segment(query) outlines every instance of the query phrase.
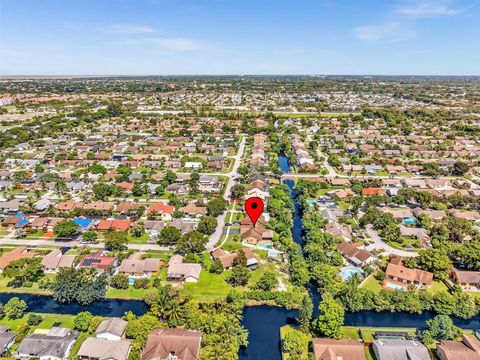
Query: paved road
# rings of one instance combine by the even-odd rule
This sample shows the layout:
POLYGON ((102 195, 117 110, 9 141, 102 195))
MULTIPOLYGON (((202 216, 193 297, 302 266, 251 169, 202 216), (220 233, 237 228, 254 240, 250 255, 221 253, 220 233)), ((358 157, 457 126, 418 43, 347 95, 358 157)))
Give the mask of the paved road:
POLYGON ((394 248, 382 241, 376 230, 374 230, 372 225, 368 224, 366 227, 366 231, 370 238, 374 243, 366 246, 366 250, 371 251, 376 250, 380 250, 384 252, 387 256, 391 255, 395 255, 403 257, 415 257, 419 254, 415 252, 411 252, 394 248))
MULTIPOLYGON (((233 186, 235 181, 233 179, 239 176, 238 171, 245 148, 246 136, 244 133, 242 137, 237 154, 233 157, 234 159, 234 164, 231 172, 220 174, 229 177, 225 188, 224 197, 226 200, 230 200, 231 190, 233 186)), ((219 242, 222 236, 224 226, 227 212, 225 212, 217 217, 217 226, 214 233, 210 237, 209 241, 206 245, 206 249, 209 251, 214 249, 215 245, 219 242)))
MULTIPOLYGON (((42 240, 18 239, 13 239, 8 235, 1 239, 0 240, 0 245, 22 245, 30 247, 39 246, 55 246, 64 247, 83 246, 87 246, 93 248, 98 248, 103 246, 103 244, 82 244, 78 241, 64 241, 42 240)), ((144 251, 151 250, 169 250, 169 247, 162 246, 155 244, 128 244, 129 249, 144 251)))
POLYGON ((317 154, 319 157, 324 159, 323 164, 324 168, 328 171, 328 175, 326 176, 333 177, 337 177, 340 175, 338 174, 337 174, 335 170, 328 162, 328 156, 325 154, 321 152, 320 147, 318 147, 317 150, 317 154))

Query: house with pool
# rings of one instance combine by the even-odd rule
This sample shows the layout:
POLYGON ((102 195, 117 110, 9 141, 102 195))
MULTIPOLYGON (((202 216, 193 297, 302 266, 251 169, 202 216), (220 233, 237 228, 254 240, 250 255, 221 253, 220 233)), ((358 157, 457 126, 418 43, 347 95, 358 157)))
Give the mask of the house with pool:
POLYGON ((419 288, 425 287, 431 285, 433 281, 433 273, 417 269, 412 269, 405 267, 402 263, 402 258, 398 257, 392 258, 385 271, 386 277, 384 281, 383 287, 387 289, 398 290, 406 290, 411 284, 419 288))

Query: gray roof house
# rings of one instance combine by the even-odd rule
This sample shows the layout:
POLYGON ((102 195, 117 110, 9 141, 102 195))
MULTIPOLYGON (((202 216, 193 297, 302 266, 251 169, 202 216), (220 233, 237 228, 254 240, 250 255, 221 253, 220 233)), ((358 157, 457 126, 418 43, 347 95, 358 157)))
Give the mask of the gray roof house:
POLYGON ((128 322, 119 318, 108 318, 110 319, 103 320, 98 327, 96 331, 96 337, 108 340, 120 340, 122 337, 128 322))
POLYGON ((18 353, 17 358, 22 359, 28 359, 32 357, 37 357, 41 360, 62 360, 67 358, 74 343, 78 335, 78 331, 71 332, 67 329, 53 328, 46 334, 32 334, 28 336, 21 342, 17 352, 18 353))
POLYGON ((0 326, 0 355, 4 353, 13 345, 15 337, 19 334, 9 331, 9 327, 4 326, 0 326))
POLYGON ((427 349, 424 345, 417 341, 411 340, 397 340, 375 339, 372 345, 375 355, 378 360, 431 360, 427 349))
POLYGON ((107 340, 102 338, 98 338, 88 337, 82 344, 77 354, 80 360, 125 360, 128 355, 131 343, 130 341, 125 339, 117 340, 107 340))

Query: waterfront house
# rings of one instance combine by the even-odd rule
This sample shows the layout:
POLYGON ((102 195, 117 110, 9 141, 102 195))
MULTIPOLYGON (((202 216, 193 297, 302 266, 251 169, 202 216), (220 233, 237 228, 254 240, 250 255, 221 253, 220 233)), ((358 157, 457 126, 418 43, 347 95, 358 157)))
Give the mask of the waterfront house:
POLYGON ((107 256, 103 250, 99 250, 99 251, 82 259, 78 267, 91 267, 95 268, 98 272, 104 272, 116 267, 117 262, 115 257, 111 256, 107 256))
POLYGON ((429 360, 431 359, 427 348, 423 344, 418 341, 403 339, 375 339, 373 342, 372 347, 377 360, 409 360, 413 359, 418 360, 429 360))
POLYGON ((450 280, 459 286, 463 289, 467 291, 480 291, 480 271, 469 271, 459 270, 453 267, 450 273, 450 280))
POLYGON ((386 278, 384 284, 384 288, 397 289, 401 289, 405 290, 408 286, 412 284, 418 287, 429 286, 433 281, 433 273, 425 271, 418 269, 411 269, 406 267, 402 265, 402 259, 398 257, 394 257, 390 262, 387 267, 386 272, 386 278))
POLYGON ((126 339, 112 340, 114 341, 101 338, 88 337, 82 344, 77 354, 78 358, 81 360, 123 360, 127 359, 130 349, 131 341, 126 339))
POLYGON ((193 330, 168 328, 166 329, 156 329, 151 333, 149 335, 145 346, 141 356, 142 360, 174 359, 183 360, 198 360, 200 351, 202 336, 201 332, 193 330))
POLYGON ((443 340, 437 347, 437 355, 440 360, 480 360, 480 341, 476 339, 472 336, 467 335, 463 335, 462 341, 449 341, 443 340))
POLYGON ((15 341, 15 337, 19 334, 18 333, 12 332, 9 331, 9 327, 5 326, 0 326, 0 355, 2 355, 9 350, 12 345, 13 345, 15 341))
POLYGON ((17 358, 22 359, 29 359, 33 357, 39 358, 41 360, 62 360, 67 359, 78 335, 77 331, 71 332, 69 329, 54 327, 46 334, 33 334, 29 335, 21 342, 17 351, 17 358))
POLYGON ((6 252, 4 252, 0 257, 0 273, 2 273, 5 268, 13 261, 25 258, 33 258, 34 254, 33 252, 28 251, 26 247, 18 247, 10 251, 6 252))
POLYGON ((200 276, 201 270, 201 265, 199 264, 183 263, 183 257, 179 255, 173 255, 169 261, 168 265, 167 276, 167 280, 174 281, 194 282, 198 282, 200 276))
POLYGON ((139 277, 149 277, 154 274, 158 272, 161 264, 161 259, 155 258, 151 258, 141 259, 143 253, 138 252, 131 255, 126 259, 124 259, 118 269, 118 273, 123 274, 128 276, 139 277))
POLYGON ((102 321, 98 327, 95 332, 97 338, 113 341, 114 340, 118 340, 122 339, 125 329, 127 325, 127 321, 119 318, 109 318, 102 321))
POLYGON ((356 340, 348 340, 346 339, 340 340, 321 338, 314 338, 312 340, 314 355, 316 360, 335 360, 339 359, 344 360, 365 360, 365 355, 362 343, 356 340))
POLYGON ((43 268, 44 272, 49 273, 56 273, 60 268, 65 267, 72 267, 75 259, 75 255, 64 255, 61 249, 57 249, 52 251, 43 258, 41 263, 43 268))

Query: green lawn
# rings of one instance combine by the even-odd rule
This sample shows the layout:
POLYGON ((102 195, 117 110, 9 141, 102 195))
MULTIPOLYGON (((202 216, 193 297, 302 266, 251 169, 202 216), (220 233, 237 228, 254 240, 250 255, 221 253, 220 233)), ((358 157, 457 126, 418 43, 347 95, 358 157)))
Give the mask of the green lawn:
POLYGON ((52 328, 53 324, 57 322, 61 322, 60 328, 61 327, 67 328, 69 329, 73 329, 74 325, 74 317, 76 317, 72 315, 52 314, 41 314, 44 318, 42 322, 38 325, 37 329, 48 329, 52 328))
POLYGON ((355 339, 355 340, 360 338, 359 329, 355 327, 345 326, 343 327, 342 328, 342 337, 345 339, 355 339))
POLYGON ((68 360, 72 360, 77 358, 77 356, 76 356, 80 348, 83 343, 89 336, 89 334, 87 333, 80 333, 69 355, 68 360))
POLYGON ((435 293, 442 291, 448 291, 448 287, 441 281, 433 281, 431 285, 427 288, 428 290, 429 291, 435 293))
POLYGON ((127 299, 136 299, 140 300, 144 299, 145 295, 150 292, 156 292, 158 291, 154 288, 144 289, 136 289, 132 286, 128 286, 130 287, 127 289, 117 289, 111 288, 109 287, 106 294, 106 298, 127 299))
POLYGON ((189 296, 194 298, 203 300, 208 301, 212 301, 223 298, 229 293, 232 288, 225 280, 226 275, 227 271, 222 274, 212 274, 207 271, 203 270, 201 273, 199 281, 196 283, 185 283, 183 288, 180 293, 183 296, 189 296))
POLYGON ((142 236, 138 237, 133 236, 131 233, 128 233, 127 239, 128 237, 128 243, 137 244, 146 244, 149 238, 149 237, 148 233, 144 233, 142 236))
POLYGON ((365 288, 375 293, 376 293, 380 292, 382 288, 378 281, 375 279, 373 275, 370 275, 361 286, 363 288, 365 288))
MULTIPOLYGON (((7 285, 11 280, 11 278, 3 277, 5 276, 0 276, 0 292, 9 293, 30 293, 46 295, 50 295, 52 293, 48 290, 41 289, 38 287, 38 283, 33 283, 32 287, 17 287, 19 288, 8 287, 7 285)), ((46 276, 52 280, 55 278, 55 274, 47 274, 44 276, 46 276)))
MULTIPOLYGON (((294 330, 295 329, 288 325, 287 325, 280 328, 280 335, 281 339, 284 339, 286 335, 294 330)), ((307 359, 308 357, 308 342, 306 347, 305 345, 305 348, 300 358, 301 359, 307 359)), ((282 351, 282 359, 285 360, 297 360, 290 357, 291 356, 287 353, 283 353, 283 348, 282 351)))

